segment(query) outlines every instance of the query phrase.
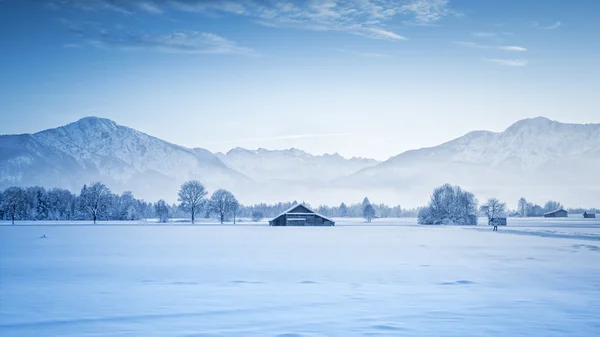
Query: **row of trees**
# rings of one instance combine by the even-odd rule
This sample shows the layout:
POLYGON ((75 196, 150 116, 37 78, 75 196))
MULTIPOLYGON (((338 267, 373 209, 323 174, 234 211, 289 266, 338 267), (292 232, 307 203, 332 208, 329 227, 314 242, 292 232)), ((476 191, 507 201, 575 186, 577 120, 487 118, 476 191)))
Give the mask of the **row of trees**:
MULTIPOLYGON (((192 223, 199 217, 206 218, 215 217, 222 223, 231 219, 235 222, 238 217, 250 218, 254 221, 274 217, 299 202, 291 202, 271 204, 241 205, 232 193, 223 189, 216 190, 209 198, 205 186, 197 181, 188 181, 181 186, 178 193, 178 204, 168 204, 164 199, 152 204, 135 198, 131 192, 125 192, 119 195, 113 194, 107 186, 99 182, 83 186, 78 196, 67 190, 55 188, 48 190, 38 186, 26 188, 12 187, 0 192, 0 219, 15 220, 94 220, 137 220, 157 217, 162 222, 166 222, 171 218, 191 217, 192 223)), ((477 200, 472 193, 463 190, 459 187, 447 184, 435 189, 427 206, 415 209, 404 209, 399 206, 390 206, 383 204, 372 204, 366 196, 361 203, 346 204, 342 203, 338 206, 319 205, 315 210, 323 215, 331 217, 364 217, 368 223, 375 218, 400 217, 418 217, 421 224, 476 224, 478 214, 492 219, 500 214, 508 213, 513 216, 541 216, 545 213, 563 207, 559 202, 549 201, 542 207, 520 198, 517 211, 507 211, 506 205, 495 199, 490 199, 479 208, 477 200)))
POLYGON ((517 205, 517 211, 516 215, 523 217, 536 217, 543 216, 545 213, 564 208, 562 204, 556 201, 551 200, 546 202, 543 207, 539 205, 529 202, 524 198, 520 198, 517 205))
POLYGON ((240 207, 239 203, 231 192, 221 189, 215 191, 209 199, 204 198, 208 193, 202 184, 197 181, 191 181, 183 184, 179 191, 179 204, 168 205, 163 199, 153 204, 135 198, 131 192, 125 192, 120 195, 113 194, 107 186, 99 182, 83 186, 78 196, 68 190, 55 188, 48 190, 38 186, 26 188, 12 187, 0 192, 0 219, 14 220, 93 220, 94 224, 98 220, 138 220, 156 217, 164 223, 170 218, 191 215, 193 223, 200 212, 205 218, 216 214, 222 223, 232 215, 234 220, 240 207))
MULTIPOLYGON (((492 224, 495 218, 510 216, 533 217, 543 216, 545 213, 564 208, 562 204, 556 201, 551 200, 545 203, 544 207, 528 202, 525 198, 521 198, 518 202, 518 207, 516 211, 509 211, 506 204, 495 198, 490 198, 478 208, 478 201, 472 193, 463 190, 459 187, 446 184, 435 189, 431 195, 431 199, 426 207, 421 208, 418 214, 418 222, 421 224, 451 224, 476 225, 478 215, 486 216, 488 220, 488 224, 492 224)), ((578 209, 573 211, 581 213, 586 211, 595 213, 595 209, 588 210, 578 209)))

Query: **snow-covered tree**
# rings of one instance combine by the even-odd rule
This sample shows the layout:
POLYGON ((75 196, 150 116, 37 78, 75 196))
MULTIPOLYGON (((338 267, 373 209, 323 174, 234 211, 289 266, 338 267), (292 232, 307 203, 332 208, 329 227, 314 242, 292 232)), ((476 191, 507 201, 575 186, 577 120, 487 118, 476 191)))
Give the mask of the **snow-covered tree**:
POLYGON ((187 181, 182 185, 178 193, 178 200, 181 204, 180 206, 184 211, 192 213, 191 214, 192 225, 195 223, 195 216, 196 212, 200 209, 204 202, 204 197, 208 194, 203 184, 198 181, 187 181))
POLYGON ((518 204, 518 212, 521 217, 525 217, 528 216, 527 213, 527 200, 523 197, 519 199, 518 204))
POLYGON ((47 191, 47 198, 49 206, 48 217, 49 220, 70 220, 74 218, 75 214, 75 202, 77 198, 75 195, 68 190, 64 189, 55 188, 47 191))
POLYGON ((367 221, 369 224, 375 216, 375 210, 371 204, 367 204, 363 209, 363 216, 367 221))
POLYGON ((261 221, 264 216, 262 212, 258 211, 253 211, 251 215, 252 219, 252 221, 257 222, 261 221))
POLYGON ((339 216, 342 217, 347 217, 348 215, 348 208, 344 202, 342 202, 339 207, 339 216))
POLYGON ((234 205, 237 204, 237 200, 232 193, 228 191, 223 189, 219 189, 213 193, 210 199, 210 205, 211 211, 215 212, 219 217, 220 223, 223 224, 225 220, 227 215, 232 212, 234 205))
POLYGON ((506 204, 501 202, 495 198, 489 198, 486 203, 480 206, 479 210, 487 216, 488 220, 488 225, 492 224, 493 219, 497 218, 501 215, 506 212, 506 204))
POLYGON ((546 202, 543 208, 543 212, 545 213, 554 211, 555 210, 562 209, 563 207, 564 206, 560 203, 556 201, 551 200, 546 202))
POLYGON ((27 198, 26 191, 19 187, 10 187, 3 192, 1 196, 1 201, 0 205, 3 209, 4 213, 9 216, 12 224, 14 225, 15 219, 21 219, 25 217, 27 212, 27 198))
POLYGON ((165 201, 161 199, 156 203, 154 207, 155 209, 155 213, 158 218, 160 222, 165 223, 168 221, 169 217, 169 208, 166 202, 165 201))
POLYGON ((450 224, 473 225, 477 225, 477 218, 476 214, 477 206, 477 201, 472 193, 463 190, 457 186, 452 186, 449 183, 435 189, 432 195, 428 206, 420 210, 418 222, 421 224, 450 224))
POLYGON ((233 223, 236 224, 236 219, 240 208, 240 204, 238 200, 237 200, 234 195, 233 198, 231 207, 231 211, 233 218, 233 223))
POLYGON ((83 208, 92 218, 95 225, 97 220, 101 216, 108 211, 110 204, 112 196, 109 188, 105 185, 100 182, 95 182, 88 187, 84 186, 81 192, 80 196, 83 208))

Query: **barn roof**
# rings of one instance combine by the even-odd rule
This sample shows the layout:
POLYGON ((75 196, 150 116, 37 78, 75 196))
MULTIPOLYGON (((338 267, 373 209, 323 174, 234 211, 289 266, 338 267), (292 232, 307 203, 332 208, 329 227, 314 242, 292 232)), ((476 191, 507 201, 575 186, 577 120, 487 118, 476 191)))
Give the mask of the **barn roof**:
POLYGON ((269 221, 273 221, 277 219, 285 214, 290 213, 307 215, 310 214, 314 214, 322 218, 331 222, 335 222, 331 219, 326 217, 321 214, 318 213, 313 210, 308 206, 303 204, 297 204, 292 206, 278 215, 269 221), (305 208, 310 212, 290 212, 299 207, 303 207, 305 208))
POLYGON ((560 211, 562 211, 567 212, 567 211, 561 208, 557 209, 556 210, 544 213, 544 215, 546 215, 556 213, 560 211))

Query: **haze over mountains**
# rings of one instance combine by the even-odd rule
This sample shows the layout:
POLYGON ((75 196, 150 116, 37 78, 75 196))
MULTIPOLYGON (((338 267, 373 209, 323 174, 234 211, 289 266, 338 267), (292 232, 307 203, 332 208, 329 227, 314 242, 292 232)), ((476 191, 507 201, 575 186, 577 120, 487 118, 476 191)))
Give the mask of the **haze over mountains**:
POLYGON ((177 188, 184 180, 199 179, 213 192, 216 188, 229 188, 244 203, 304 200, 314 205, 325 203, 356 202, 367 196, 373 201, 412 207, 425 204, 433 188, 447 182, 460 185, 483 199, 494 195, 514 205, 521 196, 540 203, 554 198, 569 206, 598 207, 600 191, 600 124, 564 124, 541 117, 519 121, 503 132, 476 131, 438 146, 405 152, 383 162, 362 158, 345 159, 337 154, 317 156, 295 149, 270 151, 265 149, 251 150, 236 147, 225 154, 198 148, 192 149, 169 143, 106 119, 89 117, 61 127, 32 134, 0 136, 0 187, 39 185, 47 187, 65 187, 77 192, 84 183, 101 180, 116 192, 131 190, 136 196, 150 200, 175 201, 177 188))

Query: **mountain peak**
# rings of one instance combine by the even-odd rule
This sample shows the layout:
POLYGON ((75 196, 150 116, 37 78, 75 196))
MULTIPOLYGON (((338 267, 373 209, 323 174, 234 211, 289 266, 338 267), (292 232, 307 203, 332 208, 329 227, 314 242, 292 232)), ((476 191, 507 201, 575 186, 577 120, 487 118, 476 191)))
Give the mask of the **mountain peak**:
POLYGON ((550 118, 539 116, 541 117, 530 118, 521 120, 514 123, 509 127, 505 130, 509 132, 511 131, 534 130, 542 130, 546 129, 555 124, 561 124, 561 123, 548 119, 550 118))
POLYGON ((93 116, 88 116, 90 117, 85 117, 80 119, 72 124, 82 125, 97 126, 105 126, 116 127, 117 123, 111 120, 106 118, 102 118, 93 116))

